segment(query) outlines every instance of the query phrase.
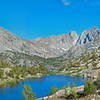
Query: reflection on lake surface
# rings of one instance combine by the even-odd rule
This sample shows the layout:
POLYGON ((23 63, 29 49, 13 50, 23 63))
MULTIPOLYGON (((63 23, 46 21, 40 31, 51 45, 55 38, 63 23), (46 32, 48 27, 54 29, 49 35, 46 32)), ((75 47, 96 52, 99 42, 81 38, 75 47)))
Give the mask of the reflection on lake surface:
POLYGON ((0 89, 0 100, 24 100, 22 96, 23 84, 29 84, 33 90, 33 92, 36 92, 36 97, 38 98, 43 97, 49 95, 50 95, 50 89, 55 85, 59 88, 60 88, 67 84, 68 82, 71 86, 73 82, 78 86, 84 85, 84 79, 80 77, 76 77, 61 75, 47 75, 47 76, 40 78, 33 79, 29 80, 31 79, 26 80, 23 82, 19 82, 19 84, 15 86, 3 88, 0 89))

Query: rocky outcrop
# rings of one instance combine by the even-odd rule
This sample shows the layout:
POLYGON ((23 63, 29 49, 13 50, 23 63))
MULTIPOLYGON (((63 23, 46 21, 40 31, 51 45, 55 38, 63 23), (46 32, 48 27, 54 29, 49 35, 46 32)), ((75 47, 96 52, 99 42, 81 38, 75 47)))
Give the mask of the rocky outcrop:
POLYGON ((80 37, 79 38, 77 42, 77 44, 81 44, 80 45, 89 43, 94 42, 96 42, 99 38, 100 40, 100 30, 98 28, 94 27, 93 27, 89 30, 84 31, 80 37))
MULTIPOLYGON (((58 91, 55 93, 55 94, 41 98, 37 99, 40 100, 44 100, 53 99, 55 97, 59 96, 59 97, 63 95, 65 95, 65 90, 63 89, 58 91)), ((76 92, 84 91, 84 85, 80 86, 74 87, 74 90, 76 90, 76 92)), ((71 90, 71 88, 69 87, 65 89, 67 90, 66 91, 69 93, 71 90)))

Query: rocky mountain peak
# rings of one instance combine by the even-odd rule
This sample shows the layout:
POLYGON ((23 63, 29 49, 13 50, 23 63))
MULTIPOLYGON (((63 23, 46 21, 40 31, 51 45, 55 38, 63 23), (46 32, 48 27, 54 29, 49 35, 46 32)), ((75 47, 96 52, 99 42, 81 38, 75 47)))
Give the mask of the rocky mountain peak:
MULTIPOLYGON (((57 67, 61 65, 62 65, 70 60, 75 59, 83 55, 88 51, 91 51, 97 48, 100 44, 100 31, 98 28, 94 27, 93 27, 89 30, 85 30, 79 38, 77 34, 75 31, 72 31, 68 34, 62 34, 58 36, 54 35, 54 36, 47 37, 35 39, 30 41, 28 40, 22 39, 11 32, 10 32, 6 30, 1 27, 0 28, 0 60, 4 59, 4 60, 13 63, 11 64, 25 65, 25 64, 28 66, 36 66, 39 61, 41 64, 43 60, 44 61, 45 58, 51 58, 50 65, 54 66, 54 63, 57 67), (56 57, 56 60, 54 61, 55 58, 54 57, 56 57), (43 59, 40 57, 44 57, 43 59), (60 61, 60 65, 58 65, 59 63, 60 61), (53 60, 52 59, 53 56, 53 60), (97 41, 99 42, 96 42, 97 41), (37 61, 38 59, 38 62, 37 61)), ((47 64, 48 66, 48 63, 47 64)))
POLYGON ((89 30, 85 30, 80 37, 79 37, 75 31, 72 31, 68 34, 62 34, 58 36, 54 35, 54 36, 47 37, 35 39, 30 41, 28 40, 22 39, 11 32, 8 31, 1 27, 0 28, 0 52, 2 52, 7 50, 16 51, 24 53, 36 55, 44 57, 56 57, 62 55, 68 51, 69 49, 77 44, 88 44, 86 43, 97 41, 100 37, 100 30, 98 28, 94 27, 93 27, 89 30))
POLYGON ((77 41, 79 36, 78 35, 75 31, 71 31, 69 34, 69 36, 73 39, 75 44, 76 44, 76 40, 77 41))
POLYGON ((94 26, 89 30, 98 30, 98 28, 94 26))
POLYGON ((90 30, 86 30, 82 32, 82 34, 79 38, 77 42, 79 44, 87 44, 88 43, 98 41, 96 40, 100 39, 100 30, 98 28, 94 27, 93 26, 90 30))
POLYGON ((58 56, 63 54, 70 48, 75 45, 78 38, 78 36, 76 32, 73 31, 68 34, 64 33, 66 34, 62 34, 58 36, 53 36, 42 38, 35 39, 30 41, 35 44, 42 50, 46 53, 49 53, 47 54, 52 55, 50 54, 58 56))
POLYGON ((11 32, 1 27, 0 28, 0 53, 7 51, 12 51, 24 53, 28 54, 39 55, 38 53, 39 52, 35 50, 37 50, 36 46, 31 43, 30 41, 26 40, 23 39, 17 36, 11 32))
POLYGON ((42 38, 35 39, 31 41, 23 39, 22 39, 11 32, 1 27, 0 28, 0 53, 8 50, 12 51, 16 51, 28 54, 39 55, 37 56, 48 57, 56 57, 63 54, 71 47, 76 44, 77 36, 75 32, 71 32, 70 34, 62 34, 58 36, 54 35, 56 36, 53 36, 42 38))
POLYGON ((69 34, 70 36, 74 38, 74 37, 78 37, 77 33, 75 31, 71 31, 69 34))

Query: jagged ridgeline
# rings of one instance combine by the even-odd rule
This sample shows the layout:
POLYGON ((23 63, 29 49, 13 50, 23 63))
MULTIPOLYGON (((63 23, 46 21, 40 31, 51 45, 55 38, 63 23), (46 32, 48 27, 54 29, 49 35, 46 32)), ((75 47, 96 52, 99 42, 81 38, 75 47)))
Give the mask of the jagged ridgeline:
POLYGON ((94 27, 89 30, 85 30, 79 37, 76 32, 73 31, 68 34, 64 34, 57 36, 51 36, 46 38, 40 38, 32 40, 27 40, 19 38, 19 37, 12 33, 8 31, 1 27, 0 28, 0 61, 3 61, 7 62, 12 65, 24 66, 31 67, 37 67, 41 65, 47 68, 47 69, 54 70, 54 69, 56 70, 62 68, 64 65, 69 63, 70 61, 79 59, 81 57, 88 53, 86 52, 91 52, 95 50, 99 47, 100 43, 100 31, 99 29, 94 27))

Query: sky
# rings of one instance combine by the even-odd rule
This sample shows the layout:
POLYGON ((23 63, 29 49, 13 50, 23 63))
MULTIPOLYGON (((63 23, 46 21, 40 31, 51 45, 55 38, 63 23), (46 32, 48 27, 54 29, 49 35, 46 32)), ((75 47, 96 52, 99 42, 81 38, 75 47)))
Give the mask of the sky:
POLYGON ((25 39, 33 39, 41 37, 47 37, 53 35, 57 35, 65 33, 67 34, 71 31, 75 31, 80 35, 82 31, 90 28, 93 26, 100 28, 100 0, 0 0, 0 26, 16 34, 16 35, 25 39))

